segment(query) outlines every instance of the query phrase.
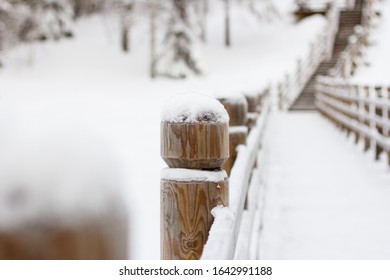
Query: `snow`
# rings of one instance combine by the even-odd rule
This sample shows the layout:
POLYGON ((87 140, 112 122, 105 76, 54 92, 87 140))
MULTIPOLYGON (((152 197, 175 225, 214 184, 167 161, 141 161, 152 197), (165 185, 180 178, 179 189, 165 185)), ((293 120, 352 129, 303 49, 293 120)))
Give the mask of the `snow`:
POLYGON ((370 44, 366 50, 366 53, 363 59, 369 65, 360 67, 359 66, 351 80, 353 83, 366 84, 389 85, 388 71, 390 60, 390 55, 388 50, 390 49, 390 37, 388 36, 390 28, 390 1, 381 1, 380 4, 382 16, 377 21, 377 26, 370 30, 369 40, 370 44))
POLYGON ((390 203, 390 174, 388 164, 382 161, 376 162, 372 153, 363 153, 361 144, 355 146, 353 136, 349 139, 332 124, 316 113, 287 113, 274 116, 268 126, 267 141, 269 148, 269 169, 262 236, 259 252, 261 259, 390 259, 390 203))
POLYGON ((211 213, 215 219, 212 227, 209 233, 209 237, 207 242, 204 248, 201 259, 204 260, 215 260, 216 251, 220 256, 225 256, 234 255, 234 249, 232 245, 232 241, 234 238, 234 234, 235 212, 228 207, 218 206, 212 209, 211 213), (225 238, 218 238, 222 236, 225 238))
POLYGON ((0 118, 0 174, 0 228, 4 230, 28 224, 41 224, 47 222, 51 223, 72 225, 96 219, 116 209, 122 212, 124 201, 120 198, 122 183, 119 176, 117 163, 110 150, 99 135, 92 134, 87 128, 75 123, 54 116, 49 120, 31 118, 23 120, 14 115, 0 111, 0 118))
POLYGON ((248 127, 246 126, 233 126, 229 127, 229 133, 234 134, 239 133, 248 134, 248 127))
POLYGON ((217 100, 206 95, 198 94, 181 94, 168 99, 163 106, 162 111, 161 119, 163 122, 178 123, 225 123, 229 122, 229 116, 223 105, 217 100))
POLYGON ((203 181, 219 183, 217 182, 223 182, 228 179, 228 177, 225 171, 214 171, 194 170, 190 169, 170 168, 164 168, 161 173, 161 179, 164 180, 174 181, 187 182, 205 182, 203 181))
MULTIPOLYGON (((319 17, 308 19, 297 25, 282 20, 271 23, 260 22, 244 13, 232 13, 232 48, 223 48, 223 15, 220 9, 213 9, 208 21, 207 45, 201 47, 205 72, 202 76, 190 76, 185 80, 158 79, 151 81, 148 77, 148 61, 149 57, 148 40, 148 24, 140 22, 134 24, 131 53, 127 55, 120 52, 118 27, 119 19, 110 15, 97 16, 78 22, 74 27, 75 39, 23 46, 1 55, 4 68, 0 69, 0 112, 4 113, 0 119, 8 123, 24 120, 37 120, 37 129, 41 120, 53 120, 53 126, 64 127, 55 123, 57 117, 81 126, 80 132, 68 134, 76 142, 87 129, 98 135, 117 159, 124 189, 123 194, 129 209, 130 257, 137 259, 158 259, 160 244, 159 230, 160 224, 159 202, 160 173, 165 164, 160 157, 160 136, 161 106, 170 97, 185 92, 227 92, 257 89, 261 90, 295 68, 297 57, 304 57, 309 48, 309 44, 322 27, 323 19, 319 17)), ((34 132, 24 133, 26 142, 34 132)), ((281 0, 283 9, 291 4, 281 0)))

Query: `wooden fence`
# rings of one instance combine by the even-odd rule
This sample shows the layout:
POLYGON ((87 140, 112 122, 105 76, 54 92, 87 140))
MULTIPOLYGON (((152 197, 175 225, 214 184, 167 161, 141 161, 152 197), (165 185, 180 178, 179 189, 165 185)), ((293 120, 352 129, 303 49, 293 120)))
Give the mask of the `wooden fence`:
POLYGON ((357 143, 360 139, 364 139, 364 150, 374 149, 375 153, 375 157, 377 160, 382 153, 387 153, 389 164, 390 166, 390 108, 390 87, 384 86, 363 86, 350 84, 341 79, 326 77, 318 77, 317 82, 317 87, 316 104, 322 114, 338 126, 350 133, 354 133, 357 143))
POLYGON ((278 94, 279 106, 282 110, 288 108, 291 106, 302 91, 307 83, 316 71, 321 62, 330 59, 333 51, 334 43, 338 29, 339 22, 340 8, 336 5, 332 5, 327 14, 326 17, 327 22, 322 32, 319 33, 316 38, 311 44, 308 54, 304 59, 298 59, 294 71, 290 74, 286 74, 283 80, 278 84, 278 94))
POLYGON ((345 50, 341 53, 340 57, 333 68, 329 70, 329 75, 334 77, 338 77, 346 79, 350 78, 354 73, 356 69, 364 64, 364 56, 367 48, 370 44, 369 34, 371 29, 375 26, 375 21, 379 14, 377 10, 377 5, 376 5, 378 1, 374 0, 365 0, 363 6, 362 25, 355 26, 354 34, 349 37, 347 46, 345 50))
POLYGON ((262 99, 261 106, 261 111, 258 115, 255 126, 251 130, 247 138, 247 144, 237 147, 238 151, 237 157, 232 169, 230 178, 229 207, 214 209, 214 213, 215 220, 211 228, 208 240, 204 248, 202 255, 202 260, 223 259, 254 259, 256 255, 256 243, 259 235, 263 203, 263 197, 265 161, 264 156, 263 137, 270 109, 270 98, 267 93, 262 99))
POLYGON ((354 133, 357 143, 360 139, 364 139, 364 150, 374 149, 375 153, 375 157, 377 160, 382 153, 387 153, 389 163, 390 165, 390 140, 389 136, 390 122, 390 101, 389 97, 390 87, 379 85, 365 85, 351 84, 348 79, 352 77, 356 69, 364 63, 363 59, 366 49, 370 44, 369 34, 371 29, 375 26, 375 21, 379 14, 376 5, 378 1, 372 0, 366 0, 363 7, 362 26, 356 26, 354 34, 349 37, 348 45, 341 55, 334 68, 329 71, 329 76, 318 76, 316 82, 316 105, 322 114, 338 126, 350 133, 354 133))
MULTIPOLYGON (((244 103, 241 98, 220 97, 221 102, 229 113, 231 126, 229 130, 230 148, 225 147, 217 157, 221 159, 225 157, 226 151, 230 150, 230 157, 235 159, 223 167, 231 172, 228 180, 225 171, 215 165, 211 170, 200 165, 184 167, 182 162, 178 161, 179 165, 172 165, 170 161, 166 161, 170 167, 164 170, 162 175, 161 190, 161 259, 226 259, 243 258, 248 259, 250 250, 248 240, 252 239, 256 242, 260 225, 261 203, 258 202, 262 174, 257 167, 263 160, 260 156, 262 137, 270 109, 270 95, 268 90, 257 94, 249 93, 245 94, 244 103)), ((216 145, 218 141, 225 143, 226 134, 214 138, 208 143, 204 143, 204 139, 211 139, 207 135, 200 137, 195 133, 186 134, 187 129, 181 130, 181 133, 171 134, 167 137, 167 129, 162 129, 162 157, 166 158, 165 144, 178 140, 181 144, 184 136, 197 152, 203 149, 208 151, 216 145)), ((224 123, 214 124, 224 128, 224 123)), ((182 157, 183 153, 179 153, 177 157, 182 157)), ((198 157, 193 154, 191 160, 198 157)), ((201 156, 205 158, 216 158, 208 156, 201 156)), ((189 146, 186 144, 183 151, 189 146)), ((256 255, 253 250, 252 256, 256 255)), ((206 124, 197 124, 201 126, 206 124)))

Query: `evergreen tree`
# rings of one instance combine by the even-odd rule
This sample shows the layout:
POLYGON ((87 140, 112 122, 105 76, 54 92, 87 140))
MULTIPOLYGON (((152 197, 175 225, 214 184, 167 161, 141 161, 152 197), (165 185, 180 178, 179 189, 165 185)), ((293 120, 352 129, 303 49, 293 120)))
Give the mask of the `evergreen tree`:
POLYGON ((194 54, 194 45, 196 42, 196 38, 191 27, 188 10, 188 0, 171 0, 171 15, 168 24, 168 26, 164 42, 164 50, 161 57, 158 61, 159 67, 157 68, 161 69, 160 74, 175 78, 185 78, 189 72, 200 74, 201 72, 200 68, 194 54))

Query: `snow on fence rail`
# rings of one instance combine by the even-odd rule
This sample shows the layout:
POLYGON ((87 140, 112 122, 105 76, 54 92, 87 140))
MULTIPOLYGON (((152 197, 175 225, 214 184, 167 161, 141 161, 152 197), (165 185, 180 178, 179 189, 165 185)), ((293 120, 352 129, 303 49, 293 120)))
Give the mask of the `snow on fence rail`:
POLYGON ((254 218, 259 216, 257 197, 261 173, 257 170, 253 171, 270 105, 268 90, 262 93, 246 93, 233 96, 229 95, 219 96, 220 103, 207 97, 183 95, 170 101, 163 110, 161 128, 161 155, 170 168, 163 169, 161 184, 161 259, 223 259, 233 259, 234 257, 249 258, 249 248, 247 240, 251 234, 254 218), (243 210, 249 187, 251 195, 247 203, 251 210, 243 210), (227 111, 230 117, 230 129, 226 120, 227 111), (224 169, 231 173, 230 183, 224 169), (225 162, 228 157, 229 149, 232 160, 225 162), (221 113, 221 107, 226 109, 225 114, 221 113), (241 249, 241 253, 235 252, 236 247, 241 249), (181 115, 172 118, 172 113, 181 115), (206 106, 196 106, 203 102, 206 106), (239 230, 243 232, 239 238, 239 230), (242 245, 236 246, 237 242, 242 245), (251 176, 251 186, 249 186, 251 176))
POLYGON ((349 84, 341 79, 321 76, 317 78, 317 85, 316 104, 322 114, 338 126, 350 133, 354 133, 357 143, 360 139, 364 139, 364 148, 367 152, 370 148, 374 150, 376 159, 384 152, 387 154, 390 166, 390 102, 390 87, 386 86, 362 86, 349 84))
POLYGON ((220 207, 213 209, 213 213, 215 220, 210 230, 209 237, 202 254, 202 260, 213 259, 253 259, 256 255, 256 248, 251 241, 256 241, 260 230, 261 212, 262 203, 260 199, 262 194, 260 189, 262 185, 261 181, 262 177, 261 170, 255 166, 257 159, 257 164, 263 162, 261 149, 262 138, 268 117, 270 106, 270 99, 267 93, 262 97, 261 110, 257 118, 256 123, 249 133, 246 145, 240 145, 238 148, 238 154, 232 169, 230 178, 229 203, 229 207, 220 207), (244 206, 247 201, 247 207, 244 206))
POLYGON ((326 16, 327 23, 322 32, 319 33, 313 43, 311 43, 309 53, 307 57, 303 59, 298 59, 296 67, 292 74, 287 74, 282 82, 280 82, 278 86, 278 91, 279 107, 282 109, 288 109, 294 102, 307 83, 316 71, 321 62, 330 59, 333 51, 334 42, 337 34, 339 22, 340 8, 336 5, 332 5, 326 16))

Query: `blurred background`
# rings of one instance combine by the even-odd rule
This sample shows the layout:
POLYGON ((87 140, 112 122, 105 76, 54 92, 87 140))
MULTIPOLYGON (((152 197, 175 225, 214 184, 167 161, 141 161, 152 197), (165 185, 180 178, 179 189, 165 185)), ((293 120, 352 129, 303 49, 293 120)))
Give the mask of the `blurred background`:
MULTIPOLYGON (((0 0, 0 258, 113 258, 158 259, 160 247, 160 171, 165 165, 160 158, 159 146, 160 106, 172 95, 185 92, 199 92, 211 95, 230 92, 262 90, 276 85, 295 69, 297 60, 306 56, 326 24, 325 12, 331 2, 345 8, 351 1, 313 1, 317 6, 310 9, 321 11, 303 15, 298 13, 312 1, 273 0, 0 0)), ((380 80, 381 61, 368 52, 369 61, 355 75, 356 80, 371 77, 380 80)), ((378 38, 387 32, 384 23, 378 23, 378 38)), ((385 1, 380 8, 386 14, 390 7, 385 1)))

